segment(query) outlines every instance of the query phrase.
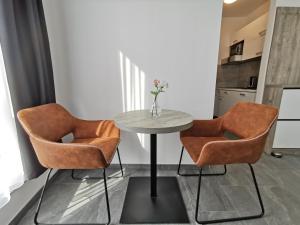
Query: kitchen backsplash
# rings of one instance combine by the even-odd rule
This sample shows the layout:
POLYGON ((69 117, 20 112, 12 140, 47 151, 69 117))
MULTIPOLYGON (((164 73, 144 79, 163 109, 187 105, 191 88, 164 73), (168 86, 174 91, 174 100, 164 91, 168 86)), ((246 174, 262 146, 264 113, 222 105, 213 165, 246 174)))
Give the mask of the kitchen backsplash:
POLYGON ((233 65, 218 65, 217 74, 217 87, 234 87, 238 88, 247 87, 251 76, 258 76, 259 72, 260 64, 260 60, 256 60, 258 61, 250 61, 245 63, 233 65))

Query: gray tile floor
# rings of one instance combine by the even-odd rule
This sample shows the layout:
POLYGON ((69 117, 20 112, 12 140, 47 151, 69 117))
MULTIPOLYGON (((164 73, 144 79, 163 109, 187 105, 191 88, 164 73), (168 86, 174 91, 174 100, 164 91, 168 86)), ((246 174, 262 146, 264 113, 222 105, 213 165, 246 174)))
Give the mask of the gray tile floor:
MULTIPOLYGON (((281 159, 277 159, 270 156, 264 155, 260 161, 253 166, 255 171, 265 207, 265 216, 261 219, 238 222, 226 224, 243 225, 300 225, 300 154, 287 154, 281 159)), ((41 222, 54 223, 93 223, 106 221, 106 209, 104 192, 102 180, 94 180, 84 181, 72 180, 70 175, 71 171, 59 171, 59 173, 49 187, 46 192, 39 219, 41 222)), ((204 177, 202 184, 200 215, 203 219, 226 216, 245 215, 253 214, 258 212, 259 208, 254 187, 251 178, 251 174, 247 165, 229 165, 227 175, 220 177, 204 177)), ((138 169, 128 166, 124 168, 126 174, 125 178, 117 178, 109 179, 108 183, 112 217, 112 224, 118 224, 121 215, 122 207, 125 196, 129 176, 143 176, 149 175, 149 170, 144 167, 138 169)), ((191 224, 195 224, 194 219, 194 212, 196 196, 197 182, 197 177, 178 177, 179 183, 189 216, 191 224)), ((33 216, 36 204, 24 215, 18 225, 33 225, 33 216)), ((159 175, 176 176, 175 167, 165 167, 158 171, 159 175)), ((90 175, 102 174, 101 171, 79 171, 80 175, 92 174, 90 175)), ((116 167, 107 170, 110 175, 116 176, 121 175, 116 167)), ((210 172, 223 169, 220 167, 216 168, 207 168, 210 172)))

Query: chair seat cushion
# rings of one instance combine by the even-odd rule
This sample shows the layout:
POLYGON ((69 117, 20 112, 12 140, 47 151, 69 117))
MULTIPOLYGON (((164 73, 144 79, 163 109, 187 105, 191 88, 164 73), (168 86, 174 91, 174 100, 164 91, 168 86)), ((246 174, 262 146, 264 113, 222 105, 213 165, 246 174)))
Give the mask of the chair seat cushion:
POLYGON ((212 141, 221 141, 228 140, 228 139, 222 136, 216 137, 195 137, 192 136, 188 137, 181 137, 181 141, 184 147, 189 154, 192 159, 195 163, 197 162, 202 149, 203 149, 204 145, 212 141))
POLYGON ((80 139, 75 139, 71 142, 74 143, 87 144, 95 146, 101 149, 102 152, 107 162, 109 163, 111 162, 113 158, 120 140, 119 138, 84 138, 80 139))

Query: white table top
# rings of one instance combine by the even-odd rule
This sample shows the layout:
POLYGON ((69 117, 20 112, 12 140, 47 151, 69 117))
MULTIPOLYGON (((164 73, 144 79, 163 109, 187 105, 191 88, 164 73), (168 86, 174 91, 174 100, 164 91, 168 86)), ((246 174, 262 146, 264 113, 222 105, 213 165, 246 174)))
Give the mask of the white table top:
POLYGON ((190 128, 193 124, 193 120, 192 116, 186 113, 178 111, 172 110, 163 109, 159 117, 152 117, 150 110, 138 110, 126 112, 117 115, 114 119, 116 126, 123 130, 125 130, 137 133, 157 134, 160 133, 169 133, 181 131, 190 128))

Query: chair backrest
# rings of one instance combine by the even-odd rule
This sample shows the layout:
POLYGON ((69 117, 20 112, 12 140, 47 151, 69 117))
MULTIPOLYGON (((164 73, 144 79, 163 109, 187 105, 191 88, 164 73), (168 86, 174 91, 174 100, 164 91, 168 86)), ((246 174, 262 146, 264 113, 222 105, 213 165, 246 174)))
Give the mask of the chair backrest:
POLYGON ((72 115, 65 109, 59 104, 51 103, 52 104, 47 104, 35 107, 24 109, 19 111, 17 115, 20 122, 25 130, 29 136, 35 136, 43 138, 50 141, 58 141, 64 136, 72 131, 74 127, 74 119, 72 115))
POLYGON ((269 130, 276 119, 278 114, 278 109, 274 107, 268 105, 258 104, 246 102, 239 102, 228 111, 224 116, 222 125, 223 129, 228 131, 232 133, 241 138, 250 138, 255 137, 269 130))

